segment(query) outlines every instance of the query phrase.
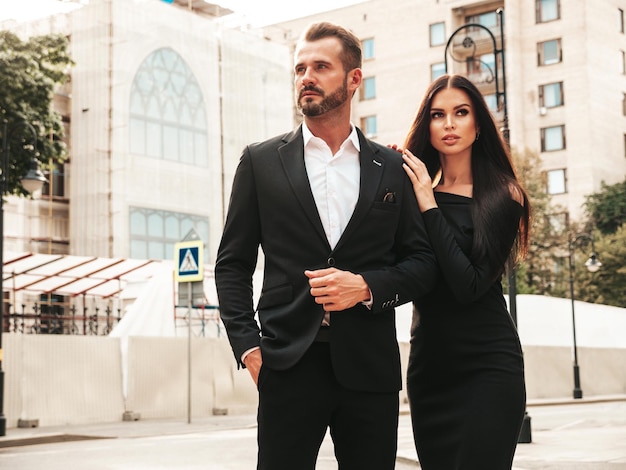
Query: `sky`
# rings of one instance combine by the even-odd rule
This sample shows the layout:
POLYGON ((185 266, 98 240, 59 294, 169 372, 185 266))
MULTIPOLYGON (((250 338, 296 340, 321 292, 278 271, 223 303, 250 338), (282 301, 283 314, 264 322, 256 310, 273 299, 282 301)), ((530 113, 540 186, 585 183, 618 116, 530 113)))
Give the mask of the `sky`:
MULTIPOLYGON (((360 2, 364 0, 317 0, 310 2, 292 2, 284 0, 213 0, 209 3, 215 3, 232 10, 236 13, 237 24, 248 24, 254 27, 279 22, 320 12, 339 8, 360 2)), ((13 19, 19 22, 32 20, 60 12, 68 11, 79 6, 81 1, 85 2, 89 0, 66 1, 56 0, 0 0, 0 21, 13 19)), ((157 0, 143 0, 147 1, 159 1, 157 0)))

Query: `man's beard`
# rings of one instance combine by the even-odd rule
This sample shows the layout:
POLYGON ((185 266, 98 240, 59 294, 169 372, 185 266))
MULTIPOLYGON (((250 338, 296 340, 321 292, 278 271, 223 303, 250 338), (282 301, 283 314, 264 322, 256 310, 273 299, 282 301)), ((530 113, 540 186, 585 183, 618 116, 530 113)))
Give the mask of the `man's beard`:
POLYGON ((334 91, 331 95, 325 97, 323 90, 320 89, 314 86, 308 86, 301 89, 299 95, 297 102, 298 109, 306 116, 313 117, 320 116, 333 109, 338 107, 344 103, 349 99, 347 87, 347 76, 342 86, 334 91), (302 93, 306 91, 313 91, 324 97, 320 103, 310 102, 302 102, 302 93))

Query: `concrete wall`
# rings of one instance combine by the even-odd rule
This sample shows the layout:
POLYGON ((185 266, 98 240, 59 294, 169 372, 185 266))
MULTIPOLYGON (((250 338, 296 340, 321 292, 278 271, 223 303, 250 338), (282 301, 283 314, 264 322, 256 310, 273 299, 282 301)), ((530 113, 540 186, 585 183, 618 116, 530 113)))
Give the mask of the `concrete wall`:
MULTIPOLYGON (((256 390, 246 370, 237 370, 228 342, 225 338, 191 338, 191 402, 188 401, 188 343, 186 337, 169 338, 133 337, 126 339, 106 337, 23 335, 3 334, 5 383, 4 411, 8 428, 17 427, 18 419, 39 420, 40 426, 121 421, 125 411, 138 413, 142 419, 159 418, 186 418, 190 408, 192 419, 218 413, 232 414, 254 412, 256 405, 256 390)), ((528 399, 567 398, 572 397, 573 379, 571 347, 524 346, 528 399)), ((582 387, 585 397, 619 394, 626 394, 626 348, 579 348, 578 353, 582 387)), ((404 342, 400 344, 405 371, 409 345, 404 342)), ((401 401, 406 403, 406 393, 401 391, 401 401)))

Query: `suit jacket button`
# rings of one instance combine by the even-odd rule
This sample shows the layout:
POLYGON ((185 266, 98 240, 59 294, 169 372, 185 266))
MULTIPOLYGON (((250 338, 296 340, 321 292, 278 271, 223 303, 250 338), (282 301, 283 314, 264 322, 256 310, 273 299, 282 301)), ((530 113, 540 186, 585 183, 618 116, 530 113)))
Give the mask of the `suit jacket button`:
POLYGON ((329 257, 327 260, 327 263, 329 267, 333 267, 335 264, 335 259, 333 257, 329 257))

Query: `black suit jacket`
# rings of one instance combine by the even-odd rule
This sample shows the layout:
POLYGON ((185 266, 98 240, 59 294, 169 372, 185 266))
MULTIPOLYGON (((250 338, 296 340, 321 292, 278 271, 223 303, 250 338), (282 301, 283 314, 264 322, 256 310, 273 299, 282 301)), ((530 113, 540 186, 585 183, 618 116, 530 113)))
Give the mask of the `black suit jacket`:
POLYGON ((339 381, 347 388, 366 391, 392 391, 401 389, 400 358, 396 335, 394 307, 428 291, 434 285, 436 264, 409 179, 403 169, 400 153, 368 140, 359 131, 361 176, 359 197, 353 214, 334 250, 329 245, 313 198, 305 168, 302 127, 290 133, 248 146, 243 152, 234 179, 228 213, 217 257, 215 272, 220 311, 236 359, 239 363, 243 352, 260 344, 264 364, 275 369, 288 369, 299 360, 314 340, 323 318, 323 307, 314 302, 304 270, 332 267, 361 274, 372 291, 374 303, 371 310, 360 304, 350 309, 331 313, 330 344, 333 366, 339 381), (264 253, 264 276, 261 294, 256 311, 253 305, 252 276, 256 266, 259 245, 264 253), (255 311, 261 326, 260 330, 255 317, 255 311))

